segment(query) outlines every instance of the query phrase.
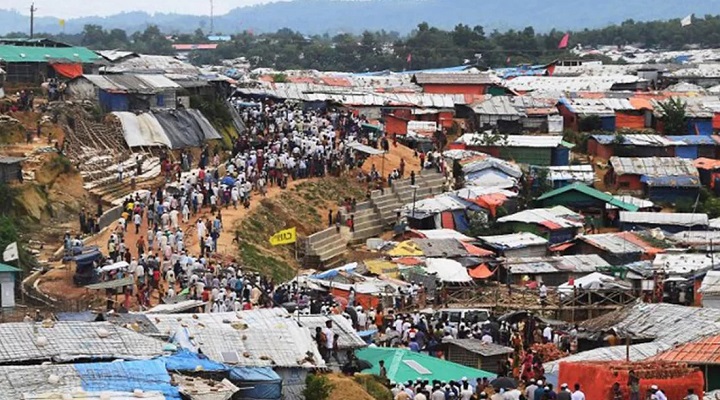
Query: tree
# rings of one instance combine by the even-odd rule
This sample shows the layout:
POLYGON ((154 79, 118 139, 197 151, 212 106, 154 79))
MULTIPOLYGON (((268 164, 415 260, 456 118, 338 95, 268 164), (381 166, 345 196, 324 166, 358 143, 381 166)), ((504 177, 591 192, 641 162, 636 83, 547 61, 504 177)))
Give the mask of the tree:
POLYGON ((686 104, 678 98, 671 98, 666 101, 659 104, 661 109, 665 131, 666 134, 677 135, 683 134, 686 130, 686 104))

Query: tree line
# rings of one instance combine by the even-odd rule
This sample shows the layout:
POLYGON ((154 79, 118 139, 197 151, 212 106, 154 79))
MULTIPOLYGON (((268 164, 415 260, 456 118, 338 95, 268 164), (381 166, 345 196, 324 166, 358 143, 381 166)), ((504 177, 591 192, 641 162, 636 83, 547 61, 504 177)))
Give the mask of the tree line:
MULTIPOLYGON (((229 42, 219 43, 217 50, 192 51, 189 60, 198 65, 217 64, 220 60, 245 57, 253 67, 268 67, 278 69, 312 69, 363 72, 368 71, 422 69, 471 64, 483 67, 499 67, 529 63, 540 64, 560 58, 570 58, 566 50, 558 49, 558 45, 565 32, 554 30, 538 34, 532 27, 516 30, 485 32, 484 27, 459 24, 452 30, 444 30, 421 23, 407 36, 385 31, 372 32, 366 31, 360 34, 343 33, 332 36, 328 34, 309 36, 286 28, 272 33, 255 34, 246 31, 232 36, 229 42)), ((607 45, 632 45, 640 47, 667 50, 677 50, 693 47, 713 47, 720 43, 720 16, 707 16, 693 20, 693 25, 682 27, 678 20, 641 22, 631 20, 604 28, 571 32, 570 48, 580 45, 586 48, 607 45)), ((172 43, 209 43, 206 33, 199 29, 191 34, 169 34, 161 32, 156 26, 149 26, 143 31, 130 34, 120 29, 107 30, 97 25, 86 25, 82 33, 71 35, 44 35, 49 38, 94 49, 123 49, 147 54, 174 55, 172 43)), ((6 36, 19 37, 23 34, 13 33, 6 36)))

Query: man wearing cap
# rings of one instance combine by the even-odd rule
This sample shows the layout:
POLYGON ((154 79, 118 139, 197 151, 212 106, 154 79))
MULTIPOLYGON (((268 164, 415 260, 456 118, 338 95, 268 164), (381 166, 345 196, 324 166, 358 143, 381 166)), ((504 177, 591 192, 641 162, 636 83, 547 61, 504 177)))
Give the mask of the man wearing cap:
POLYGON ((535 391, 536 391, 538 387, 535 383, 535 379, 531 378, 528 385, 525 388, 525 398, 529 400, 535 400, 535 391))
POLYGON ((406 392, 405 387, 401 384, 400 383, 398 393, 395 395, 394 400, 411 400, 411 399, 410 395, 406 392))
POLYGON ((461 400, 469 400, 472 398, 473 394, 473 389, 470 385, 468 381, 467 377, 463 377, 461 383, 459 396, 461 400))
POLYGON ((445 400, 445 392, 440 388, 442 387, 438 384, 434 384, 433 391, 430 400, 445 400))
POLYGON ((542 400, 545 393, 544 385, 542 380, 537 380, 537 387, 534 392, 534 396, 532 398, 535 400, 542 400))
POLYGON ((557 395, 557 400, 571 400, 572 395, 570 391, 569 392, 568 383, 564 383, 560 386, 560 390, 557 395))
POLYGON ((694 394, 694 389, 692 388, 688 388, 687 391, 688 395, 683 399, 686 400, 699 400, 699 399, 698 395, 694 394))
POLYGON ((652 385, 650 390, 652 394, 656 396, 658 400, 667 400, 667 398, 663 391, 659 389, 657 385, 652 385))

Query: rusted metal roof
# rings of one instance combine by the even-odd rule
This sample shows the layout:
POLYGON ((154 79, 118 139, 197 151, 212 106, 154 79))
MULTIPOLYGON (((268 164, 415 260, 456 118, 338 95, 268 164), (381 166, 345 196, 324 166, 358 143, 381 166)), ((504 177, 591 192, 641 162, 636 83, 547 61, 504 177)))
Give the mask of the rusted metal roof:
POLYGON ((664 361, 681 362, 691 364, 720 364, 720 335, 708 337, 694 342, 688 343, 662 353, 650 358, 651 361, 664 361))
POLYGON ((433 84, 440 85, 444 84, 459 85, 485 85, 494 84, 500 80, 490 74, 472 73, 420 73, 413 76, 413 81, 419 85, 424 85, 433 84))
POLYGON ((699 177, 697 169, 693 164, 693 160, 671 157, 648 157, 644 158, 626 157, 611 157, 610 162, 614 170, 616 175, 624 175, 626 174, 639 175, 650 177, 684 176, 699 177))

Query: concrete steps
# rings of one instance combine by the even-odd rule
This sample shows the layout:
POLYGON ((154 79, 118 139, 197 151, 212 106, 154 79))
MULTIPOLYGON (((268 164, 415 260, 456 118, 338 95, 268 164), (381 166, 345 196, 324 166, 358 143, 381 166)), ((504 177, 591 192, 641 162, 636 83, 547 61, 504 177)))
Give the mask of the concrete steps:
MULTIPOLYGON (((307 251, 304 262, 307 267, 316 267, 321 265, 327 269, 339 265, 344 261, 343 257, 347 250, 347 245, 364 243, 367 239, 376 237, 395 224, 398 211, 402 209, 404 205, 412 203, 414 190, 411 186, 409 179, 394 181, 392 186, 383 191, 377 190, 372 192, 370 200, 357 204, 355 211, 351 212, 341 209, 342 218, 348 219, 354 214, 355 232, 351 233, 344 225, 340 234, 336 233, 334 228, 329 228, 308 237, 307 251)), ((445 179, 443 175, 432 171, 427 171, 415 177, 418 188, 416 194, 416 200, 420 200, 442 192, 445 179)))

